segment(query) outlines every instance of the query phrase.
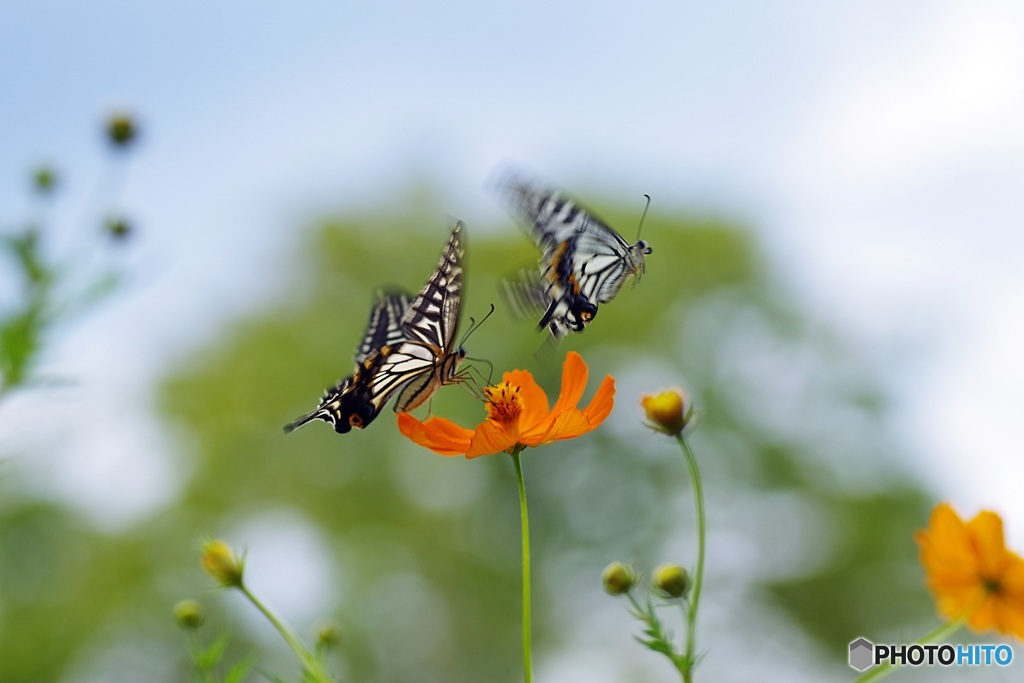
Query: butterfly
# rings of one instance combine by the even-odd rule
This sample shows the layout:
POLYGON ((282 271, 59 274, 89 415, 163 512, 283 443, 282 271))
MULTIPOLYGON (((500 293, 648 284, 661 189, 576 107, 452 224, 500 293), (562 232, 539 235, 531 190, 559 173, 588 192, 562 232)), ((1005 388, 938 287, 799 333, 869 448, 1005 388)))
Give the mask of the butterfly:
POLYGON ((410 296, 403 292, 377 292, 363 339, 355 355, 355 367, 353 374, 340 381, 336 386, 328 389, 316 409, 283 427, 287 434, 317 418, 331 424, 338 433, 345 433, 351 430, 353 416, 358 421, 365 420, 365 401, 353 392, 354 381, 368 358, 387 346, 400 343, 404 340, 400 322, 410 306, 410 296))
POLYGON ((509 172, 498 183, 498 191, 515 216, 528 225, 530 235, 541 249, 540 273, 523 273, 518 280, 506 282, 506 295, 518 312, 543 311, 538 327, 548 328, 556 341, 572 331, 579 332, 596 317, 599 304, 608 302, 615 297, 629 275, 638 278, 645 272, 645 256, 653 251, 645 240, 630 245, 613 229, 560 192, 509 172))
POLYGON ((285 427, 288 432, 313 419, 322 419, 332 424, 339 433, 349 432, 352 427, 364 428, 374 420, 391 396, 398 392, 394 411, 404 412, 414 409, 426 401, 440 386, 463 381, 459 366, 466 356, 466 351, 455 344, 460 308, 463 277, 461 236, 462 224, 458 223, 453 230, 436 270, 415 298, 408 302, 395 301, 378 315, 378 308, 371 314, 370 327, 357 355, 355 372, 328 392, 316 410, 285 427), (399 310, 399 303, 405 303, 400 317, 394 314, 399 310))

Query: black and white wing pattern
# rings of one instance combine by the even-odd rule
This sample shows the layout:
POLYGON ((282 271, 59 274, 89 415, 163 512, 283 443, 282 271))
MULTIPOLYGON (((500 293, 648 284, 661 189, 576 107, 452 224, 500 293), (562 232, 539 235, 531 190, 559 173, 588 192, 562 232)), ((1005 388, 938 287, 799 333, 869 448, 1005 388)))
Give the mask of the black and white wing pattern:
POLYGON ((559 191, 507 172, 498 183, 498 191, 513 214, 527 226, 529 233, 542 252, 539 278, 525 278, 506 286, 509 299, 537 308, 539 302, 544 310, 539 326, 547 328, 558 339, 571 331, 581 331, 597 314, 598 304, 609 302, 619 291, 628 276, 640 277, 645 269, 645 256, 653 251, 644 239, 630 245, 613 229, 559 191))
MULTIPOLYGON (((401 322, 411 302, 408 294, 396 291, 376 294, 364 337, 355 355, 355 369, 353 374, 343 379, 335 386, 326 390, 325 395, 316 409, 285 426, 284 431, 288 433, 316 419, 330 423, 338 433, 349 432, 353 424, 350 418, 354 415, 359 416, 363 401, 352 391, 355 379, 368 359, 387 346, 399 343, 404 339, 401 322)), ((363 418, 357 417, 357 422, 363 418)))
POLYGON ((407 309, 400 326, 406 339, 403 343, 383 349, 380 354, 381 362, 369 380, 373 403, 378 411, 394 392, 400 390, 394 409, 397 413, 414 409, 423 403, 441 386, 459 381, 458 368, 466 354, 464 349, 455 347, 461 304, 464 250, 461 241, 462 225, 460 221, 454 228, 435 271, 407 309))

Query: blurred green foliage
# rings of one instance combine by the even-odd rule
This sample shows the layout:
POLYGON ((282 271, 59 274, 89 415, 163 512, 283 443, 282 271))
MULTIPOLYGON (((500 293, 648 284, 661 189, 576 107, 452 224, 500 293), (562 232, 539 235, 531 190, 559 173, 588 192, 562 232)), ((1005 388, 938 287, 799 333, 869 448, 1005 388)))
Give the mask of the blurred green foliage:
MULTIPOLYGON (((168 607, 184 597, 200 597, 207 605, 210 632, 235 631, 228 659, 261 648, 260 668, 292 680, 296 669, 285 653, 259 643, 224 610, 228 598, 210 594, 197 562, 197 538, 222 534, 270 510, 300 519, 322 539, 335 590, 322 612, 341 623, 341 681, 446 683, 519 680, 518 502, 512 466, 507 457, 441 458, 400 438, 389 410, 365 431, 339 436, 319 421, 285 437, 281 425, 315 406, 323 388, 348 373, 377 285, 399 285, 415 292, 431 272, 450 229, 432 206, 403 213, 331 219, 315 230, 293 262, 294 284, 285 297, 222 329, 217 341, 169 370, 160 404, 189 475, 178 500, 161 514, 120 533, 100 533, 54 503, 0 495, 0 681, 59 680, 108 650, 122 667, 105 670, 106 680, 182 680, 189 663, 168 607), (144 660, 117 653, 126 648, 146 653, 144 660)), ((692 563, 693 557, 665 555, 691 546, 693 522, 686 473, 675 445, 641 427, 640 393, 682 383, 694 395, 701 420, 691 440, 705 471, 710 543, 699 647, 714 652, 716 637, 706 626, 717 595, 740 589, 759 596, 759 608, 798 627, 844 677, 846 645, 853 636, 912 630, 933 613, 916 564, 912 532, 926 520, 928 499, 900 466, 900 453, 886 433, 886 402, 869 365, 838 336, 801 314, 771 274, 751 234, 728 221, 652 211, 643 232, 654 248, 645 279, 605 306, 585 334, 571 336, 555 355, 535 354, 543 340, 530 323, 510 320, 497 294, 498 279, 536 261, 533 247, 513 225, 468 226, 463 329, 495 303, 500 310, 467 341, 469 355, 494 362, 495 372, 528 367, 551 395, 557 392, 561 355, 578 348, 590 366, 592 387, 607 372, 618 378, 617 406, 609 422, 589 436, 524 452, 534 543, 535 655, 541 661, 562 649, 587 615, 564 610, 585 595, 604 601, 600 572, 611 560, 692 563)), ((481 404, 459 388, 444 388, 430 410, 470 426, 484 418, 481 404)), ((598 206, 612 225, 635 225, 635 213, 598 206)), ((625 637, 616 646, 630 653, 641 646, 625 637)))

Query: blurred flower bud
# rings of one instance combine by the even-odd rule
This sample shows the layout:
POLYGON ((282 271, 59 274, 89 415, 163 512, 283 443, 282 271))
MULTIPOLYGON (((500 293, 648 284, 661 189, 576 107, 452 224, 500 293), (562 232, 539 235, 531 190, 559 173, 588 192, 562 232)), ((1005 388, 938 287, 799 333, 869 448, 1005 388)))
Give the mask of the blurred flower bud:
POLYGON ((241 587, 243 582, 244 564, 243 559, 238 557, 233 550, 224 540, 210 540, 204 543, 203 550, 200 560, 201 565, 205 571, 224 586, 233 587, 241 587))
POLYGON ((653 581, 655 587, 665 598, 679 598, 684 596, 688 591, 690 584, 689 576, 686 570, 682 567, 676 564, 666 564, 658 567, 654 572, 653 581))
POLYGON ((41 165, 34 170, 32 176, 33 184, 35 191, 42 195, 48 195, 53 191, 57 182, 57 177, 56 173, 52 167, 45 165, 41 165))
POLYGON ((188 599, 177 602, 172 609, 172 613, 176 622, 181 628, 190 629, 195 629, 202 625, 205 619, 204 611, 200 603, 191 599, 188 599))
POLYGON ((337 645, 341 642, 342 636, 339 626, 333 620, 325 620, 318 624, 316 631, 316 643, 317 647, 323 649, 330 648, 337 645))
POLYGON ((604 570, 602 574, 602 580, 605 591, 611 595, 616 596, 624 594, 630 591, 635 584, 636 578, 634 571, 620 562, 615 561, 608 565, 604 570))
POLYGON ((112 238, 117 241, 122 241, 129 237, 133 231, 131 223, 126 219, 122 217, 109 217, 105 223, 105 229, 112 238))
POLYGON ((679 435, 692 418, 692 407, 683 389, 671 388, 655 394, 646 395, 641 399, 641 403, 651 427, 666 434, 673 435, 679 435))
POLYGON ((122 112, 111 115, 108 119, 106 125, 106 132, 108 139, 114 148, 126 149, 134 140, 137 136, 137 126, 133 117, 129 114, 122 112))

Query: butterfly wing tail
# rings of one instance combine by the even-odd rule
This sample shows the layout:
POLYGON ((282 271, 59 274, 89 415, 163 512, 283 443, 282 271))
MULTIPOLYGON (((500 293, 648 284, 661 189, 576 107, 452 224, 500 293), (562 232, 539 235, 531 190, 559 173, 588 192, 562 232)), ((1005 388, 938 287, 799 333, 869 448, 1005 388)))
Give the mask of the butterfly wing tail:
POLYGON ((321 409, 319 408, 308 413, 285 425, 283 428, 284 433, 290 433, 316 419, 323 419, 321 416, 321 409))

